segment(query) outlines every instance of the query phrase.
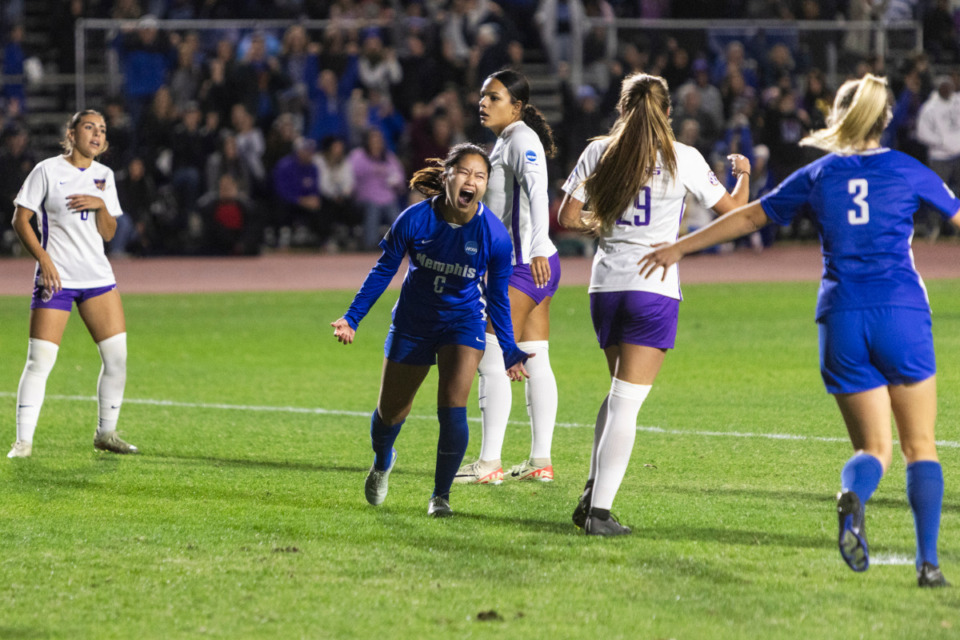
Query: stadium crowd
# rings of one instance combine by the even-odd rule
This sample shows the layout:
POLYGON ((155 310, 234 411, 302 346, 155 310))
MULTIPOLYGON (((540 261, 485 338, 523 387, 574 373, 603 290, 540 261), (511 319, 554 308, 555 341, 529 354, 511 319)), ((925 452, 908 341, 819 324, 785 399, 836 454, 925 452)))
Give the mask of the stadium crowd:
MULTIPOLYGON (((106 117, 110 149, 101 160, 115 170, 124 214, 110 251, 140 255, 193 254, 255 254, 265 249, 308 247, 329 251, 374 249, 384 229, 409 202, 408 177, 461 141, 492 145, 493 137, 477 120, 481 80, 502 67, 520 68, 534 55, 550 64, 563 95, 562 120, 554 123, 560 149, 550 174, 558 207, 561 184, 590 138, 609 130, 622 77, 639 70, 665 77, 672 91, 672 125, 678 140, 696 147, 731 181, 724 157, 740 152, 753 162, 752 199, 812 159, 797 143, 810 130, 822 127, 833 98, 823 53, 833 44, 839 52, 837 82, 869 72, 890 77, 895 115, 883 142, 927 162, 955 191, 960 189, 959 3, 954 0, 712 0, 65 0, 56 30, 61 41, 55 62, 64 73, 75 65, 72 21, 83 16, 134 20, 135 27, 118 30, 106 43, 123 76, 120 91, 98 106, 106 117), (823 31, 812 35, 716 34, 706 30, 621 32, 612 51, 604 27, 588 30, 583 43, 584 82, 573 86, 569 54, 572 21, 584 16, 612 20, 619 17, 709 19, 733 16, 754 19, 917 21, 923 26, 924 49, 889 67, 862 32, 823 31), (328 27, 317 32, 297 23, 284 30, 168 30, 157 19, 328 19, 328 27)), ((0 200, 9 204, 38 158, 27 127, 28 102, 22 80, 0 87, 0 200)), ((3 4, 3 76, 22 77, 29 58, 40 53, 23 50, 22 1, 3 4)), ((790 229, 769 228, 751 240, 757 250, 779 236, 812 237, 811 222, 801 216, 790 229)), ((922 211, 917 214, 917 235, 934 238, 944 230, 937 218, 922 211)), ((6 214, 0 217, 0 252, 19 250, 6 214)), ((691 229, 706 224, 713 214, 690 206, 686 223, 691 229)))

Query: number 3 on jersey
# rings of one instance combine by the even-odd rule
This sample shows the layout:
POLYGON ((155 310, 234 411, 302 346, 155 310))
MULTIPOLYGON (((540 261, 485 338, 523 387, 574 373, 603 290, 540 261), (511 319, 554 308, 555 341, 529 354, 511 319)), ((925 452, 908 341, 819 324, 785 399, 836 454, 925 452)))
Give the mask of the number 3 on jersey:
POLYGON ((858 210, 848 209, 848 222, 852 225, 862 225, 869 222, 869 206, 865 199, 868 194, 868 183, 866 179, 859 178, 848 181, 848 193, 853 194, 853 203, 858 206, 858 210))
POLYGON ((637 196, 634 202, 634 212, 643 212, 642 215, 636 213, 632 216, 632 220, 628 219, 618 219, 616 223, 618 225, 647 226, 650 224, 651 192, 649 187, 643 187, 643 190, 637 196))

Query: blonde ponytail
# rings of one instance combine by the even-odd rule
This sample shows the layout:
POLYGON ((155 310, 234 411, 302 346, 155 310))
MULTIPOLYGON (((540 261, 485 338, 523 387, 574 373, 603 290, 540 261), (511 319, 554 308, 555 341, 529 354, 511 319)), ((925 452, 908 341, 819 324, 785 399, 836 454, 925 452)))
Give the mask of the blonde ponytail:
POLYGON ((888 88, 886 79, 867 73, 862 79, 846 81, 838 91, 825 128, 811 133, 800 141, 800 146, 811 146, 830 152, 852 152, 862 148, 865 142, 878 139, 893 116, 889 105, 888 88))

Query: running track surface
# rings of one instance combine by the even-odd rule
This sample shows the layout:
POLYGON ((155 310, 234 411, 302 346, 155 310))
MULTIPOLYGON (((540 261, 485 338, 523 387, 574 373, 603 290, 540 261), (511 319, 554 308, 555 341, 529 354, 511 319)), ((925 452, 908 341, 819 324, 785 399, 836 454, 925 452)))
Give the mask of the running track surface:
MULTIPOLYGON (((357 290, 377 258, 377 254, 271 254, 252 258, 129 258, 111 260, 122 293, 192 293, 246 291, 304 291, 338 289, 357 290)), ((817 281, 820 277, 822 264, 819 248, 816 244, 775 246, 761 253, 743 250, 721 255, 698 255, 685 258, 680 265, 681 283, 817 281)), ((960 244, 949 240, 931 244, 916 241, 913 248, 918 269, 925 280, 960 278, 960 244)), ((29 295, 35 262, 30 259, 0 259, 0 295, 29 295)), ((589 281, 591 258, 566 257, 561 259, 563 285, 586 285, 589 281)), ((398 287, 405 270, 403 265, 391 286, 398 287)))

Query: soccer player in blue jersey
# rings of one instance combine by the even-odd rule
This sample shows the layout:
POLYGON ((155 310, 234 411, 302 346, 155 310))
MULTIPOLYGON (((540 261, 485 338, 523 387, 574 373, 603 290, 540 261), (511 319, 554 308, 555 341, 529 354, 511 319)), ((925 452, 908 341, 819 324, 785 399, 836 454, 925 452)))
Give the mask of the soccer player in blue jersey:
POLYGON ((886 80, 869 74, 847 82, 838 90, 827 128, 812 133, 800 143, 831 152, 789 176, 772 193, 724 216, 699 231, 645 256, 639 263, 641 275, 648 276, 679 261, 684 255, 758 230, 771 221, 787 225, 804 205, 811 206, 822 245, 824 268, 816 312, 820 338, 821 372, 827 391, 835 397, 855 451, 842 470, 838 505, 840 554, 854 572, 868 569, 869 555, 864 526, 865 506, 892 460, 891 410, 894 416, 906 465, 907 497, 914 516, 917 544, 917 579, 920 587, 940 587, 949 585, 938 566, 937 549, 944 482, 936 451, 934 429, 937 408, 935 366, 930 309, 924 285, 914 266, 910 245, 913 234, 913 213, 924 203, 960 227, 960 201, 933 171, 907 155, 880 146, 880 136, 891 118, 886 80))
POLYGON ((429 198, 408 208, 399 216, 379 245, 384 250, 344 316, 333 322, 334 336, 343 344, 352 344, 358 325, 396 274, 404 255, 409 255, 408 268, 384 348, 385 356, 378 405, 371 418, 371 439, 375 458, 365 483, 366 500, 373 505, 382 504, 388 492, 388 478, 398 456, 393 446, 417 392, 433 363, 439 365, 438 416, 440 427, 434 489, 428 505, 428 516, 441 517, 452 515, 448 494, 467 447, 469 433, 465 407, 476 370, 483 354, 488 313, 503 351, 504 367, 510 380, 521 380, 528 376, 523 364, 528 357, 514 341, 507 288, 512 269, 510 239, 503 224, 481 203, 491 167, 489 158, 481 147, 467 143, 454 146, 439 166, 418 170, 409 185, 429 198))

